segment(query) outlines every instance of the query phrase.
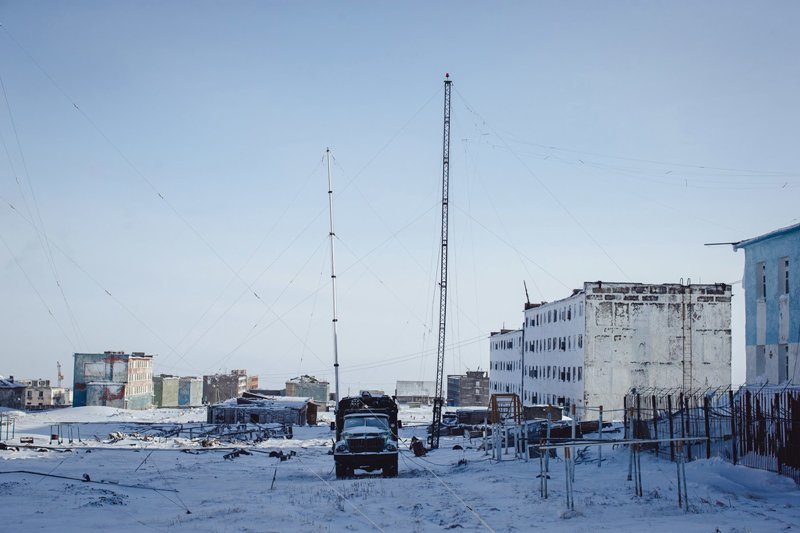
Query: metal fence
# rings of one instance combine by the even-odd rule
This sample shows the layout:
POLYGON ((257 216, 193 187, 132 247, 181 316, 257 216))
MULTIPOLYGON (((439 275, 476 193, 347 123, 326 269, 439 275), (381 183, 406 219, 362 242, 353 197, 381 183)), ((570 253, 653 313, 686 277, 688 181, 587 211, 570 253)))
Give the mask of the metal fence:
MULTIPOLYGON (((701 438, 707 439, 687 446, 686 453, 687 459, 720 457, 732 463, 772 471, 790 477, 800 484, 800 387, 766 387, 743 387, 736 391, 724 388, 683 391, 679 389, 631 389, 625 397, 625 426, 626 438, 646 439, 701 438)), ((676 456, 675 442, 649 445, 656 455, 674 460, 676 456)))

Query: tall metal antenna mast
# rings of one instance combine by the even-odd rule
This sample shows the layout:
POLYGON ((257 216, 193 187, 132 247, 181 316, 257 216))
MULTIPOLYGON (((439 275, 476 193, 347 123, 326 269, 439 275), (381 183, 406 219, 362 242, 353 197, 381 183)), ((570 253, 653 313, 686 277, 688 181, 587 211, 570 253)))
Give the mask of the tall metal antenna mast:
POLYGON ((451 94, 451 81, 446 73, 444 83, 444 113, 443 146, 442 197, 441 246, 440 287, 440 315, 438 341, 437 358, 436 390, 434 399, 433 418, 429 443, 432 449, 438 448, 441 428, 442 408, 444 403, 443 386, 444 357, 445 345, 447 293, 448 267, 448 210, 449 176, 450 126, 451 94))
POLYGON ((329 221, 329 231, 331 262, 332 309, 333 313, 332 323, 333 339, 334 364, 335 380, 335 398, 337 411, 340 398, 339 379, 338 345, 337 326, 337 309, 336 286, 335 261, 335 240, 333 211, 331 165, 331 158, 330 149, 326 148, 328 187, 329 221))

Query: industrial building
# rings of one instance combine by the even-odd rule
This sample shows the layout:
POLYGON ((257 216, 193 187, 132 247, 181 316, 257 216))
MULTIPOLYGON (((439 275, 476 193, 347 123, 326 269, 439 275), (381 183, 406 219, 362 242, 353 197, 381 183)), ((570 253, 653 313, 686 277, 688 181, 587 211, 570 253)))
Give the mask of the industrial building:
POLYGON ((798 273, 800 265, 800 223, 756 237, 735 243, 734 250, 744 249, 745 255, 745 267, 743 281, 745 296, 746 328, 746 379, 748 384, 800 384, 799 354, 800 350, 800 277, 798 273))
POLYGON ((490 394, 489 391, 489 376, 487 371, 476 370, 478 371, 467 371, 465 375, 447 375, 447 394, 446 405, 451 406, 488 406, 490 394))
POLYGON ((214 404, 233 398, 239 397, 248 390, 248 379, 246 370, 234 370, 227 374, 221 374, 207 375, 203 376, 203 403, 214 404))
POLYGON ((30 410, 39 409, 47 409, 57 407, 68 407, 72 405, 72 389, 60 386, 51 387, 50 380, 37 379, 35 380, 20 380, 26 385, 25 404, 26 408, 30 410))
POLYGON ((297 425, 317 425, 317 406, 311 398, 305 397, 271 397, 253 393, 245 392, 242 397, 232 398, 208 407, 207 422, 219 424, 262 424, 275 423, 297 425))
POLYGON ((25 409, 26 384, 15 382, 14 377, 10 375, 7 379, 0 376, 0 407, 21 410, 25 409))
POLYGON ((729 386, 731 381, 731 287, 724 284, 656 284, 587 282, 569 297, 555 302, 525 305, 523 327, 518 330, 504 330, 490 336, 490 388, 492 393, 517 393, 524 405, 545 404, 561 405, 566 410, 574 403, 581 418, 596 418, 596 410, 588 411, 584 408, 622 409, 624 393, 635 387, 650 387, 694 389, 729 386))
POLYGON ((103 353, 74 353, 73 406, 107 406, 128 409, 147 409, 153 406, 153 356, 140 352, 125 353, 121 351, 107 351, 103 353))
POLYGON ((319 380, 315 377, 307 375, 303 375, 286 381, 285 386, 285 396, 290 397, 309 397, 321 405, 325 405, 327 401, 330 387, 328 382, 323 380, 319 380))
POLYGON ((397 403, 407 404, 416 403, 428 405, 433 403, 436 392, 435 381, 396 381, 395 395, 397 403))

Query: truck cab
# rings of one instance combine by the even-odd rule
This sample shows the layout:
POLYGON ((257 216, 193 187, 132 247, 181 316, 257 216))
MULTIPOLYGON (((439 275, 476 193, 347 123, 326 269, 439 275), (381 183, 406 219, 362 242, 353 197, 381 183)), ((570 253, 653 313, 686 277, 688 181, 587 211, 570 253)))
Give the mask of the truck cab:
POLYGON ((374 396, 364 391, 360 396, 346 397, 339 402, 336 414, 336 439, 334 445, 334 456, 337 478, 352 476, 356 468, 371 471, 380 469, 385 477, 397 476, 398 466, 397 405, 391 397, 384 395, 374 396))

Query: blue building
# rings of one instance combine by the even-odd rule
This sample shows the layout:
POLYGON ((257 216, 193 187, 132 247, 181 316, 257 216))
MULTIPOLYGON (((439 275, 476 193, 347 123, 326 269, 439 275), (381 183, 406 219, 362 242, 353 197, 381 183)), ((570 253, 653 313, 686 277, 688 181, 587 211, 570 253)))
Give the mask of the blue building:
POLYGON ((119 351, 107 351, 103 353, 74 353, 74 364, 73 406, 106 406, 127 409, 150 409, 153 405, 154 394, 153 379, 153 356, 138 352, 129 354, 119 351))
POLYGON ((800 339, 800 242, 800 223, 733 244, 734 250, 744 249, 745 253, 745 269, 743 279, 743 286, 745 290, 746 320, 746 379, 748 384, 758 384, 762 383, 779 384, 785 383, 800 384, 800 364, 798 354, 800 339))

